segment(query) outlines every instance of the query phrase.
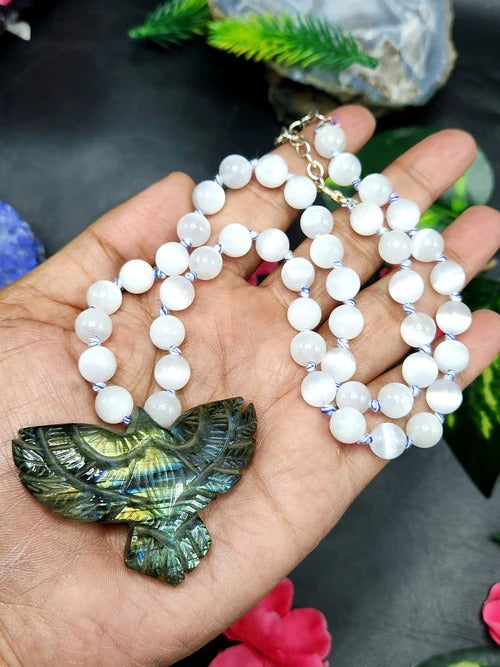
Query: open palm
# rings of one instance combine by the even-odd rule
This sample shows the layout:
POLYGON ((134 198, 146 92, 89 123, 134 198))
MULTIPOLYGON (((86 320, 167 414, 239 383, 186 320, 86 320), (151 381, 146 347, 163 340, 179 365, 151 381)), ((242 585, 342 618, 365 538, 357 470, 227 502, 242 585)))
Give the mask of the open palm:
MULTIPOLYGON (((181 315, 188 335, 182 349, 192 368, 192 380, 182 394, 184 407, 238 395, 255 404, 258 418, 257 447, 253 461, 235 490, 211 504, 202 514, 214 541, 209 554, 177 590, 124 568, 123 559, 127 527, 77 523, 59 519, 33 500, 20 484, 12 459, 10 442, 20 427, 61 422, 96 422, 92 391, 80 376, 75 363, 83 348, 73 331, 75 317, 85 305, 86 288, 97 279, 114 278, 123 262, 136 257, 152 261, 157 246, 175 238, 176 221, 191 208, 192 181, 185 175, 175 173, 104 216, 48 262, 1 293, 0 316, 0 376, 2 380, 0 412, 0 502, 3 509, 0 558, 0 655, 9 665, 82 664, 96 665, 170 664, 205 643, 247 610, 312 550, 384 463, 363 446, 338 444, 331 438, 326 418, 301 400, 299 387, 304 371, 289 358, 289 346, 293 333, 286 320, 286 306, 294 297, 273 273, 258 289, 245 282, 260 261, 253 252, 240 260, 227 259, 222 274, 212 283, 196 283, 196 303, 181 315)), ((386 170, 395 190, 418 203, 421 210, 457 179, 474 159, 474 143, 466 133, 448 130, 427 138, 386 170)), ((398 333, 402 309, 387 296, 387 278, 364 288, 357 300, 365 318, 365 330, 351 345, 358 362, 355 378, 370 385, 373 393, 390 378, 401 379, 397 364, 407 350, 398 333)), ((129 388, 139 406, 154 389, 153 366, 160 353, 149 343, 148 326, 158 310, 158 292, 142 296, 125 295, 122 309, 113 316, 114 331, 109 343, 118 358, 118 371, 112 382, 129 388)), ((497 249, 500 235, 500 216, 489 208, 472 208, 446 231, 446 254, 462 264, 470 280, 497 249)), ((282 193, 263 189, 254 182, 243 191, 230 193, 224 210, 211 219, 214 240, 221 226, 235 220, 257 230, 273 227, 287 228, 296 214, 284 203, 282 193)), ((465 386, 493 359, 497 344, 500 320, 491 312, 479 312, 463 340, 471 350, 471 363, 458 380, 465 386)), ((354 237, 343 212, 335 214, 335 233, 344 241, 346 262, 366 281, 380 268, 375 238, 354 237)), ((349 139, 348 150, 358 150, 374 130, 371 114, 357 106, 336 110, 349 139)), ((311 294, 321 304, 325 320, 334 305, 324 290, 324 275, 320 275, 311 294)), ((304 163, 288 146, 279 149, 293 173, 303 173, 304 163)), ((433 313, 441 300, 428 289, 422 300, 422 309, 433 313)), ((319 328, 328 341, 331 337, 325 322, 319 328)), ((297 252, 307 256, 309 240, 297 252)), ((414 409, 423 409, 419 398, 414 409)))

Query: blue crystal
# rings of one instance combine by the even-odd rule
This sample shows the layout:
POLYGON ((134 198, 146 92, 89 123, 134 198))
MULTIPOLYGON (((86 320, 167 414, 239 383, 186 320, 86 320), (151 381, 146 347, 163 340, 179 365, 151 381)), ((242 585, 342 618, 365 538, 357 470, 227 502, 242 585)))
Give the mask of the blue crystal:
POLYGON ((28 223, 24 221, 16 210, 7 203, 0 201, 0 288, 5 286, 19 278, 40 264, 44 258, 44 250, 42 244, 35 236, 28 223))

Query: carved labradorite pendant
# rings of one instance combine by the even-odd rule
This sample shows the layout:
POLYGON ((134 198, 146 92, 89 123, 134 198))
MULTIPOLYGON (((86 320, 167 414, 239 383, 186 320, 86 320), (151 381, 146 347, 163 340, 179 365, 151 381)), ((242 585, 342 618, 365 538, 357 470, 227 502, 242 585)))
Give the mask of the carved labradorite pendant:
POLYGON ((256 429, 256 417, 253 405, 243 408, 243 398, 232 398, 199 406, 187 411, 169 428, 161 428, 143 409, 135 409, 127 432, 117 432, 97 425, 73 424, 34 427, 21 429, 13 445, 14 460, 20 471, 20 479, 35 498, 62 517, 84 521, 125 522, 131 524, 125 553, 125 562, 128 567, 176 586, 184 579, 185 573, 194 569, 211 546, 211 537, 197 513, 217 496, 231 489, 252 457, 255 445, 253 435, 256 429))

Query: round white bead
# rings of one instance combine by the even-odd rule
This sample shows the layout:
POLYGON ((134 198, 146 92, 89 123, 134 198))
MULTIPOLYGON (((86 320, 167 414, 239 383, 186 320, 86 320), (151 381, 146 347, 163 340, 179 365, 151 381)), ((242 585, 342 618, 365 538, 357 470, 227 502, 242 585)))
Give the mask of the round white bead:
POLYGON ((349 304, 344 304, 335 308, 330 314, 328 322, 331 332, 338 338, 352 339, 358 336, 362 331, 364 324, 364 318, 360 310, 356 307, 349 304))
POLYGON ((144 409, 152 418, 158 424, 164 428, 168 428, 175 422, 182 412, 181 404, 178 398, 172 393, 168 391, 158 391, 149 396, 144 405, 144 409))
POLYGON ((305 236, 310 238, 314 238, 319 235, 329 234, 333 227, 333 217, 331 212, 326 207, 319 205, 313 205, 306 208, 302 214, 300 220, 300 227, 305 236))
POLYGON ((315 132, 314 141, 314 146, 319 155, 326 158, 331 158, 335 152, 341 152, 345 149, 346 141, 345 134, 339 125, 329 123, 318 126, 315 132))
POLYGON ((358 179, 361 173, 361 163, 355 155, 346 152, 342 152, 335 156, 330 162, 328 168, 328 172, 330 177, 334 183, 340 186, 346 186, 351 184, 354 180, 358 179))
POLYGON ((326 353, 326 344, 321 335, 313 331, 302 331, 294 336, 291 342, 290 349, 290 353, 294 361, 301 366, 306 366, 310 360, 318 364, 322 360, 326 353))
POLYGON ((394 424, 385 422, 377 425, 371 432, 372 441, 369 446, 372 451, 379 457, 383 459, 393 459, 401 455, 404 451, 406 447, 406 435, 401 428, 394 424))
POLYGON ((402 372, 404 380, 410 385, 414 385, 420 388, 427 387, 436 380, 438 373, 438 367, 436 362, 433 357, 423 352, 419 351, 411 354, 405 359, 402 365, 402 372))
POLYGON ((351 226, 356 233, 365 236, 369 236, 375 234, 380 228, 382 226, 384 217, 382 209, 374 203, 360 203, 353 208, 350 214, 350 222, 351 226))
POLYGON ((122 292, 116 283, 106 280, 101 280, 94 283, 88 288, 86 297, 88 306, 93 307, 108 314, 111 314, 117 311, 121 305, 122 301, 122 292))
POLYGON ((434 354, 434 358, 438 365, 440 371, 445 373, 449 370, 453 370, 456 374, 462 372, 467 366, 469 362, 469 352, 466 346, 459 341, 453 340, 445 340, 436 347, 434 354))
POLYGON ((472 313, 468 306, 463 302, 447 301, 438 308, 436 315, 436 321, 438 326, 444 333, 448 333, 454 335, 458 335, 466 331, 470 326, 472 322, 472 313))
POLYGON ((347 381, 338 388, 336 396, 336 404, 338 408, 351 407, 356 409, 363 414, 370 407, 371 401, 371 397, 370 392, 366 386, 360 382, 354 381, 347 381))
POLYGON ((176 390, 180 389, 186 385, 190 378, 190 366, 184 357, 176 354, 167 354, 158 360, 155 366, 154 373, 155 379, 158 384, 165 389, 176 390))
POLYGON ((362 413, 352 407, 344 407, 337 410, 331 416, 329 425, 331 433, 339 442, 348 444, 357 442, 366 432, 366 420, 362 413))
POLYGON ((301 393, 305 402, 314 407, 322 407, 331 403, 335 397, 336 391, 336 384, 334 379, 329 375, 323 371, 315 371, 308 373, 303 380, 301 386, 301 393))
POLYGON ((256 242, 256 249, 257 253, 262 260, 270 262, 276 262, 282 260, 288 252, 290 247, 288 238, 284 232, 278 229, 272 228, 265 230, 258 235, 256 242))
POLYGON ((401 304, 408 303, 414 303, 419 300, 423 293, 424 289, 424 282, 421 276, 413 270, 405 269, 398 271, 392 275, 389 281, 388 290, 390 295, 394 301, 401 304))
POLYGON ((307 259, 300 257, 295 257, 286 261, 281 270, 281 277, 284 284, 287 288, 294 291, 298 291, 305 287, 310 287, 314 281, 315 271, 313 264, 307 259))
POLYGON ((389 197, 392 191, 392 185, 388 178, 381 174, 373 173, 363 178, 359 186, 358 194, 362 202, 374 204, 381 207, 389 201, 389 197))
POLYGON ((387 223, 392 229, 406 232, 416 227, 420 219, 421 214, 419 208, 413 201, 406 199, 399 199, 390 204, 386 212, 387 223))
POLYGON ((412 238, 412 254, 418 261, 427 262, 435 261, 442 253, 444 248, 444 240, 441 234, 433 229, 428 228, 424 229, 420 229, 412 238))
POLYGON ((193 247, 201 246, 207 242, 211 233, 211 227, 209 222, 204 216, 196 212, 190 212, 181 217, 177 224, 177 233, 180 240, 189 241, 193 247))
POLYGON ((140 294, 149 290, 153 285, 155 278, 154 271, 150 264, 143 260, 139 259, 135 259, 127 262, 123 265, 119 273, 119 280, 123 288, 127 291, 134 294, 140 294))
POLYGON ((437 444, 441 439, 443 432, 443 427, 438 417, 432 413, 426 412, 421 412, 412 416, 408 421, 406 425, 406 432, 408 436, 412 441, 415 446, 422 448, 428 448, 437 444))
POLYGON ((243 156, 236 154, 231 154, 224 158, 219 165, 218 173, 225 186, 232 189, 240 189, 248 184, 252 175, 252 167, 249 161, 243 156))
POLYGON ((174 316, 170 315, 162 315, 154 319, 150 327, 150 338, 154 345, 160 349, 166 350, 173 346, 178 346, 184 341, 185 335, 185 328, 181 320, 174 316))
POLYGON ((106 387, 97 393, 95 401, 95 409, 97 414, 103 421, 113 424, 121 423, 125 417, 129 416, 133 409, 133 400, 131 395, 125 388, 114 385, 106 387))
POLYGON ((410 256, 412 247, 411 240, 406 233, 399 231, 388 231, 380 237, 378 248, 379 254, 384 261, 390 264, 399 264, 410 256))
POLYGON ((334 299, 338 301, 345 301, 349 299, 354 298, 359 291, 360 287, 360 280, 358 275, 354 270, 347 267, 339 267, 333 269, 328 275, 326 279, 326 289, 329 295, 334 299))
POLYGON ((420 312, 416 312, 404 318, 400 328, 402 338, 410 347, 419 347, 423 345, 431 343, 434 339, 436 332, 436 326, 433 319, 429 315, 420 312))
POLYGON ((157 267, 168 276, 175 275, 179 275, 185 272, 189 264, 189 254, 186 248, 181 244, 177 242, 167 242, 159 247, 156 253, 155 259, 157 267))
POLYGON ((270 188, 276 188, 282 186, 288 175, 288 167, 284 159, 280 156, 276 154, 267 154, 259 159, 254 170, 255 176, 258 182, 265 187, 270 188))
POLYGON ((301 297, 291 302, 288 308, 287 317, 290 324, 293 328, 299 331, 303 331, 315 329, 318 324, 320 323, 322 314, 320 306, 314 299, 301 297))
POLYGON ((432 270, 430 276, 430 282, 435 291, 444 295, 449 295, 460 291, 466 283, 466 276, 462 267, 457 263, 451 260, 447 260, 438 263, 432 270))
POLYGON ((353 354, 348 350, 338 347, 336 347, 329 350, 323 358, 321 362, 321 369, 331 375, 337 383, 343 383, 350 379, 354 374, 356 370, 356 362, 353 354))
POLYGON ((175 311, 179 310, 183 310, 190 306, 194 299, 195 295, 195 290, 193 285, 188 279, 183 276, 170 276, 163 281, 160 288, 160 298, 162 302, 167 308, 175 311))
POLYGON ((196 185, 192 194, 192 199, 194 207, 205 215, 210 214, 214 214, 221 210, 225 203, 226 196, 223 187, 216 182, 209 180, 205 180, 196 185))
POLYGON ((342 243, 338 237, 330 234, 323 234, 313 239, 310 248, 310 256, 312 261, 320 268, 332 268, 335 262, 343 260, 344 248, 342 243))
POLYGON ((221 255, 218 251, 211 247, 205 246, 194 249, 189 258, 189 266, 192 271, 196 272, 198 278, 202 280, 209 280, 214 278, 222 271, 223 261, 221 255))
POLYGON ((313 204, 317 196, 316 186, 311 179, 305 176, 292 176, 287 182, 284 191, 284 198, 288 205, 296 209, 304 209, 313 204))
POLYGON ((412 409, 414 401, 411 390, 404 384, 395 382, 391 382, 382 387, 379 391, 377 397, 382 413, 391 418, 396 419, 406 416, 412 409))
POLYGON ((434 411, 443 414, 448 414, 453 412, 462 404, 462 393, 457 384, 453 381, 445 378, 440 378, 430 385, 426 392, 426 400, 430 408, 434 411))
POLYGON ((75 321, 75 333, 84 343, 88 343, 91 336, 98 335, 100 342, 106 341, 112 333, 112 321, 108 314, 96 308, 90 308, 81 312, 77 317, 75 321))
POLYGON ((117 364, 115 356, 111 350, 103 346, 97 345, 87 349, 79 356, 78 366, 80 374, 88 381, 94 383, 101 382, 105 382, 111 378, 116 371, 117 364))
POLYGON ((239 223, 231 223, 223 228, 220 233, 218 241, 222 246, 224 254, 230 257, 241 257, 248 253, 252 245, 252 237, 249 229, 239 223))

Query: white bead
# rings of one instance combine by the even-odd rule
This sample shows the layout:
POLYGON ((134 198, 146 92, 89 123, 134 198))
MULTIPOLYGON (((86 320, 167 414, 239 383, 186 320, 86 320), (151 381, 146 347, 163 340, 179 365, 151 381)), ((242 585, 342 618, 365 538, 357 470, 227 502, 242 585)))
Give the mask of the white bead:
POLYGON ((209 180, 205 180, 196 185, 192 194, 192 199, 195 209, 200 210, 204 215, 214 214, 221 210, 225 203, 226 196, 223 187, 216 182, 209 180))
POLYGON ((369 236, 375 234, 380 228, 382 226, 384 217, 382 209, 378 206, 372 203, 360 203, 353 208, 350 214, 350 222, 351 226, 356 233, 365 236, 369 236))
POLYGON ((95 401, 95 409, 98 416, 104 421, 108 423, 115 424, 121 423, 125 417, 129 416, 133 409, 133 401, 132 397, 128 391, 122 387, 114 385, 106 387, 97 393, 95 401))
POLYGON ((207 242, 211 233, 211 227, 209 222, 202 214, 195 212, 190 212, 181 217, 177 224, 177 233, 180 240, 189 241, 193 247, 201 246, 207 242))
POLYGON ((79 356, 78 366, 80 374, 88 381, 94 383, 101 382, 105 382, 111 378, 116 371, 117 364, 115 356, 111 350, 103 346, 97 345, 87 349, 79 356))
POLYGON ((438 263, 432 270, 430 276, 430 281, 433 288, 439 293, 445 295, 449 295, 460 291, 466 283, 466 276, 462 267, 457 263, 451 260, 447 260, 438 263))
POLYGON ((381 174, 373 173, 363 178, 359 186, 358 193, 361 201, 371 203, 381 207, 389 201, 389 197, 392 191, 392 185, 388 178, 381 174))
POLYGON ((408 386, 404 384, 396 382, 391 382, 382 387, 379 391, 377 397, 382 413, 391 418, 396 419, 406 416, 412 410, 414 401, 412 393, 408 386))
POLYGON ((301 366, 306 366, 310 360, 318 364, 322 360, 326 353, 326 344, 321 335, 313 331, 302 331, 294 336, 291 342, 290 349, 290 353, 294 361, 301 366))
POLYGON ((457 384, 453 381, 445 378, 440 378, 430 385, 426 392, 426 399, 429 406, 433 411, 443 414, 448 414, 453 412, 462 404, 462 393, 457 384))
POLYGON ((423 352, 419 351, 411 354, 405 359, 402 365, 402 376, 409 385, 414 385, 421 388, 427 387, 436 380, 438 373, 438 367, 436 362, 433 357, 423 352))
POLYGON ((305 402, 314 407, 322 407, 330 404, 335 397, 336 391, 336 384, 333 378, 323 371, 314 371, 307 374, 301 384, 301 393, 305 402))
POLYGON ((160 288, 160 298, 162 302, 167 308, 175 311, 179 310, 183 310, 190 306, 194 299, 195 295, 195 290, 193 285, 188 279, 183 276, 170 276, 163 281, 160 288))
POLYGON ((448 333, 454 335, 458 335, 466 331, 470 326, 472 322, 472 315, 468 306, 464 302, 447 301, 438 308, 436 315, 436 321, 438 326, 444 333, 448 333))
POLYGON ((371 401, 371 397, 370 392, 366 386, 360 382, 354 381, 347 381, 338 388, 336 396, 336 404, 338 408, 351 407, 356 409, 363 414, 370 407, 371 401))
POLYGON ((386 212, 387 223, 392 229, 406 232, 416 227, 420 219, 421 214, 419 208, 413 201, 406 199, 399 199, 390 204, 386 212))
POLYGON ((322 234, 329 234, 333 227, 333 217, 331 212, 326 207, 318 205, 313 205, 306 208, 302 214, 300 220, 300 227, 305 236, 312 238, 322 234))
POLYGON ((335 184, 341 186, 346 186, 351 184, 354 180, 358 179, 361 173, 361 163, 355 155, 346 152, 342 152, 334 157, 330 162, 328 168, 328 172, 330 177, 335 184))
POLYGON ((144 409, 152 418, 159 425, 164 428, 170 427, 182 413, 182 408, 179 399, 172 393, 168 391, 158 391, 149 396, 144 405, 144 409))
POLYGON ((336 236, 329 234, 323 234, 313 239, 310 248, 310 256, 312 261, 320 268, 332 268, 335 262, 343 260, 344 248, 340 239, 336 236))
POLYGON ((413 270, 405 269, 398 271, 392 275, 389 281, 388 290, 390 295, 394 301, 401 304, 408 303, 414 303, 419 300, 423 293, 424 289, 424 282, 421 276, 413 270))
POLYGON ((223 261, 221 255, 216 249, 208 246, 205 246, 194 249, 189 258, 189 266, 192 271, 196 272, 198 278, 202 280, 209 280, 214 278, 222 271, 223 261))
POLYGON ((422 448, 428 448, 437 444, 441 439, 443 432, 443 427, 438 417, 432 413, 426 412, 421 412, 412 416, 408 421, 406 425, 406 432, 408 436, 412 441, 415 446, 422 448))
POLYGON ((158 360, 155 366, 154 373, 155 379, 158 384, 165 389, 176 390, 180 389, 186 385, 190 378, 190 367, 185 358, 177 354, 167 354, 158 360))
POLYGON ((177 242, 167 242, 159 247, 156 253, 155 260, 157 267, 168 276, 179 275, 185 272, 189 264, 189 254, 186 248, 181 244, 177 242))
POLYGON ((85 343, 89 343, 89 339, 96 334, 99 338, 100 342, 106 341, 112 333, 112 321, 108 314, 96 308, 90 308, 81 312, 77 317, 75 321, 75 331, 77 336, 85 343))
POLYGON ((267 154, 259 159, 254 170, 255 176, 258 182, 265 187, 272 188, 280 187, 285 181, 288 175, 288 167, 284 159, 280 156, 276 154, 267 154))
POLYGON ((377 425, 371 432, 372 441, 369 446, 372 451, 379 457, 383 459, 393 459, 401 455, 404 451, 406 447, 406 435, 401 428, 394 424, 386 422, 377 425))
POLYGON ((317 190, 315 185, 311 179, 305 176, 292 176, 287 182, 284 191, 284 198, 288 205, 296 209, 304 209, 313 204, 317 196, 317 190))
POLYGON ((433 319, 429 315, 420 312, 416 312, 404 318, 400 328, 402 338, 410 347, 419 347, 423 345, 431 343, 434 339, 436 332, 436 326, 433 319))
POLYGON ((185 328, 181 320, 174 316, 170 315, 162 315, 154 319, 150 327, 150 338, 154 345, 160 349, 166 350, 173 346, 179 346, 184 341, 185 335, 185 328))
POLYGON ((281 278, 285 286, 289 289, 294 291, 298 291, 305 287, 310 287, 314 281, 315 271, 313 264, 307 259, 300 257, 295 257, 286 261, 281 270, 281 278))
POLYGON ((155 278, 154 271, 150 264, 143 260, 139 259, 135 259, 127 262, 123 265, 119 273, 119 280, 123 288, 127 291, 134 294, 140 294, 148 291, 153 285, 155 278))
POLYGON ((360 310, 356 307, 349 304, 344 304, 335 308, 330 314, 328 322, 331 332, 338 338, 352 339, 358 336, 362 331, 364 324, 364 318, 360 310))
POLYGON ((352 269, 345 267, 339 267, 333 269, 328 275, 326 279, 326 289, 329 295, 334 299, 338 301, 345 301, 349 299, 354 298, 359 291, 360 287, 360 279, 356 272, 352 269))
POLYGON ((319 155, 326 158, 331 158, 335 152, 341 152, 345 149, 346 141, 345 134, 339 125, 329 123, 325 123, 317 128, 315 132, 314 142, 314 146, 319 155))
POLYGON ((94 283, 88 288, 86 297, 88 306, 92 306, 108 314, 111 314, 117 311, 121 305, 122 301, 122 292, 116 283, 106 280, 101 280, 94 283))
POLYGON ((240 223, 231 223, 223 228, 220 233, 218 241, 222 246, 224 254, 230 257, 241 257, 248 253, 252 245, 252 237, 249 229, 240 223))
POLYGON ((366 432, 366 421, 362 413, 352 407, 345 407, 337 410, 331 416, 329 425, 331 433, 339 442, 349 444, 357 442, 366 432))
POLYGON ((307 297, 308 298, 300 297, 291 302, 288 308, 287 317, 290 324, 293 328, 299 331, 311 330, 316 328, 321 320, 322 313, 319 305, 314 299, 307 297))
POLYGON ((278 229, 272 228, 265 230, 258 235, 256 242, 256 249, 257 253, 262 260, 270 262, 276 262, 282 260, 288 252, 290 247, 288 238, 284 232, 278 229))
POLYGON ((410 256, 412 247, 411 240, 406 233, 399 231, 388 231, 380 237, 378 248, 379 254, 384 261, 390 264, 399 264, 410 256))
POLYGON ((232 189, 240 189, 248 184, 252 175, 252 167, 249 161, 243 156, 236 154, 231 154, 224 158, 219 165, 218 173, 225 186, 232 189))
POLYGON ((331 375, 337 383, 343 383, 350 379, 354 374, 356 370, 356 362, 353 354, 348 350, 338 347, 329 350, 323 358, 321 362, 321 369, 331 375))
POLYGON ((427 262, 435 261, 442 253, 444 248, 444 240, 441 234, 433 229, 427 228, 418 230, 412 239, 412 254, 418 261, 427 262))
POLYGON ((467 366, 469 362, 469 352, 466 346, 459 341, 451 340, 445 340, 436 347, 433 356, 438 365, 440 371, 445 373, 449 370, 453 370, 456 374, 462 372, 467 366))

